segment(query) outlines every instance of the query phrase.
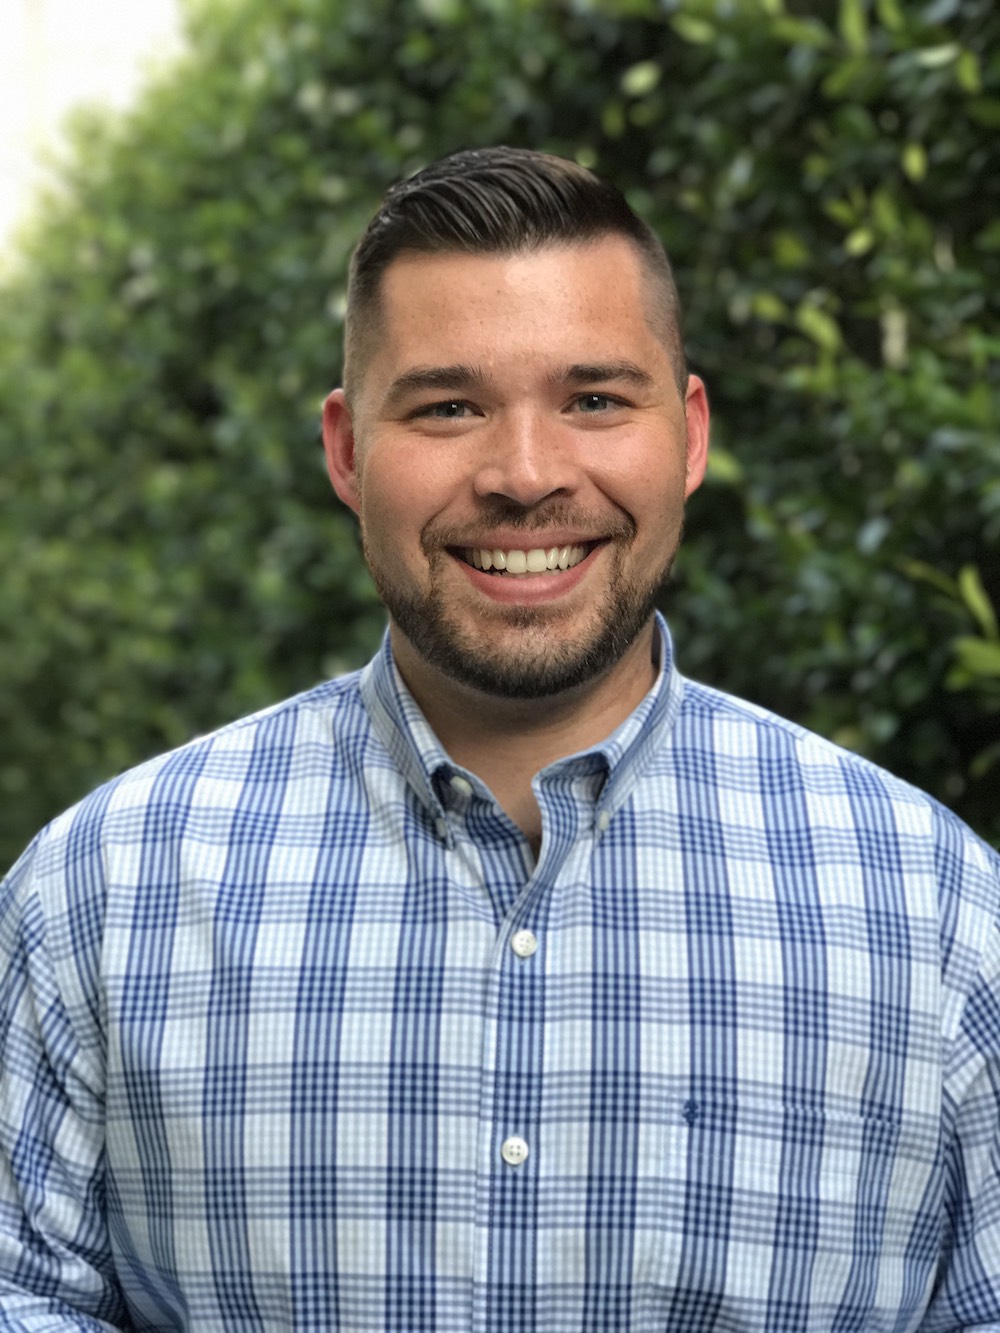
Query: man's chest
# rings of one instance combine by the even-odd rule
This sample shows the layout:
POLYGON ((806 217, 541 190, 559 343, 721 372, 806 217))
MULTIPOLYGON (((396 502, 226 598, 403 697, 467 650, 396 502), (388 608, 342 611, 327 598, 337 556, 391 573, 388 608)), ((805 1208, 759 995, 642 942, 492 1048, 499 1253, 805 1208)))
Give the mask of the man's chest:
POLYGON ((229 1279, 253 1288, 263 1327, 526 1328, 585 1328, 630 1311, 624 1327, 663 1327, 824 1328, 822 1309, 867 1309, 909 1287, 918 1303, 926 1282, 906 1265, 918 1214, 934 1191, 941 1104, 933 937, 916 921, 866 906, 862 895, 761 866, 595 839, 570 845, 525 882, 514 858, 485 858, 462 846, 418 845, 387 875, 387 858, 361 855, 339 878, 269 881, 260 893, 204 874, 176 887, 160 932, 122 915, 108 949, 109 977, 108 1159, 122 1234, 151 1274, 173 1267, 198 1278, 210 1309, 229 1279))

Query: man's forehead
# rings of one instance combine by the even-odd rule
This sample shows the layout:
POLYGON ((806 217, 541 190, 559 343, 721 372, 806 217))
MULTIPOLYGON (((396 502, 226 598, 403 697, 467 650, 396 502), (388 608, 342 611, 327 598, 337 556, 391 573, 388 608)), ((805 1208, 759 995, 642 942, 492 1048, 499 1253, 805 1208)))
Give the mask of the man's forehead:
MULTIPOLYGON (((404 250, 394 257, 382 274, 375 320, 370 322, 365 378, 373 371, 381 393, 398 374, 422 367, 481 364, 525 354, 543 358, 547 365, 608 364, 615 360, 658 361, 657 349, 643 346, 649 333, 671 360, 671 378, 676 379, 659 281, 633 239, 613 232, 592 239, 554 242, 493 252, 404 250)), ((649 366, 659 378, 663 368, 649 366)))
POLYGON ((592 243, 554 244, 499 253, 444 252, 428 254, 409 251, 396 257, 383 276, 378 322, 382 341, 433 339, 439 353, 453 332, 457 358, 463 339, 477 341, 482 333, 511 345, 528 329, 556 344, 569 328, 589 326, 594 331, 613 325, 651 328, 656 323, 656 305, 650 280, 633 245, 626 238, 606 237, 592 243))
POLYGON ((390 261, 383 273, 380 288, 383 293, 394 293, 422 280, 439 281, 448 274, 455 283, 492 270, 496 273, 535 273, 542 281, 548 274, 552 282, 562 281, 567 266, 601 266, 605 272, 610 265, 621 273, 640 274, 643 258, 637 246, 628 237, 614 233, 606 233, 592 239, 557 241, 500 250, 458 250, 424 251, 410 248, 401 251, 390 261))

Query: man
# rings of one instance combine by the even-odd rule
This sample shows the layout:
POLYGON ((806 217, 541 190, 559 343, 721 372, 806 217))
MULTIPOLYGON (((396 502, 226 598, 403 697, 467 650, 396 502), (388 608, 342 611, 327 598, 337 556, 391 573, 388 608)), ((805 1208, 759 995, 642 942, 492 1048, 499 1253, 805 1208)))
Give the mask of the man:
POLYGON ((1000 859, 936 803, 863 761, 757 708, 682 679, 653 600, 679 544, 684 500, 703 479, 709 426, 704 385, 684 369, 674 286, 662 248, 616 192, 570 162, 500 148, 448 158, 390 192, 352 261, 344 386, 325 404, 324 441, 335 491, 358 513, 368 562, 390 616, 387 643, 370 666, 149 763, 100 790, 42 834, 7 881, 0 920, 4 951, 0 1312, 3 1329, 676 1330, 950 1330, 1000 1328, 1000 1024, 997 917, 1000 859))

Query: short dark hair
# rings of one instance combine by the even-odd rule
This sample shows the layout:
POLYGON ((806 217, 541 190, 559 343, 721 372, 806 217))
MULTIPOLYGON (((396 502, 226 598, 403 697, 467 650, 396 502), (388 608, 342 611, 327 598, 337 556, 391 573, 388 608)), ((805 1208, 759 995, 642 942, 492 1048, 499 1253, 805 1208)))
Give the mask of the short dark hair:
POLYGON ((391 187, 354 251, 350 268, 345 333, 345 386, 350 396, 357 376, 356 367, 366 359, 366 345, 377 324, 381 276, 401 252, 495 254, 511 254, 551 244, 593 241, 609 235, 623 235, 635 245, 651 280, 650 306, 674 366, 678 385, 684 393, 687 377, 680 330, 680 304, 670 264, 660 240, 615 187, 573 161, 537 151, 500 146, 459 152, 432 163, 408 179, 391 187))

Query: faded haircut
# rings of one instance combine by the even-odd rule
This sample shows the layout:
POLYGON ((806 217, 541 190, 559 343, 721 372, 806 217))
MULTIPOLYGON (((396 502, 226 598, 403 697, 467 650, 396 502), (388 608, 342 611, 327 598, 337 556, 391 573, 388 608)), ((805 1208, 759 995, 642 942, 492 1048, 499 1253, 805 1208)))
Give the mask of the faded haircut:
POLYGON ((682 397, 687 387, 687 372, 682 346, 680 304, 670 264, 661 242, 615 187, 572 161, 536 151, 506 147, 462 151, 432 163, 412 177, 391 187, 354 251, 350 268, 345 333, 344 387, 349 401, 356 392, 380 328, 380 285, 385 270, 402 252, 510 255, 554 244, 581 244, 620 234, 635 245, 649 280, 647 317, 668 351, 682 397))

